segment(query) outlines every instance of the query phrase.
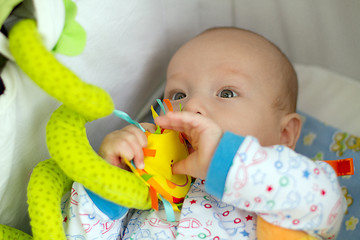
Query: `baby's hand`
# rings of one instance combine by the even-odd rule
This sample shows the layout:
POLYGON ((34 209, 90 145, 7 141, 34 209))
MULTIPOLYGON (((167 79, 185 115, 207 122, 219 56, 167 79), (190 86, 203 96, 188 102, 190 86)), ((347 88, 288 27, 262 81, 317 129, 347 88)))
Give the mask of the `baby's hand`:
MULTIPOLYGON (((126 157, 129 161, 134 160, 135 166, 140 169, 144 169, 144 159, 143 148, 147 146, 147 137, 140 129, 133 125, 129 125, 120 130, 113 131, 105 137, 99 149, 99 155, 106 160, 111 164, 119 167, 125 169, 127 169, 125 162, 121 160, 126 157)), ((148 131, 152 132, 155 131, 155 125, 148 123, 142 123, 141 125, 148 131)))
POLYGON ((223 132, 219 125, 212 121, 212 120, 201 115, 189 112, 169 112, 166 116, 156 117, 155 121, 161 128, 170 129, 184 133, 187 136, 185 136, 192 146, 194 151, 185 159, 174 164, 173 169, 173 174, 186 174, 198 178, 205 179, 212 158, 216 148, 222 136, 223 132))

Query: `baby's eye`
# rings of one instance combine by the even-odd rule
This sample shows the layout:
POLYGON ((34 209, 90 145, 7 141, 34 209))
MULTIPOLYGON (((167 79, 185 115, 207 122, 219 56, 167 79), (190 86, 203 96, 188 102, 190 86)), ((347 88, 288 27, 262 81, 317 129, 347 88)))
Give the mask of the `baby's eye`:
POLYGON ((173 95, 172 100, 178 100, 182 99, 186 97, 186 94, 181 92, 178 92, 173 95))
POLYGON ((221 90, 218 94, 219 97, 224 98, 230 98, 238 96, 234 91, 227 89, 223 89, 225 90, 221 90))

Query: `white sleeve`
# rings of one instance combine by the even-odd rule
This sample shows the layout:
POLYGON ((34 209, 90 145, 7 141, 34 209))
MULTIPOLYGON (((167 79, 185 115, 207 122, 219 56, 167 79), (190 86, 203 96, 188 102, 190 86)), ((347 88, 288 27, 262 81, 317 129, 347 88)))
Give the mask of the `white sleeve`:
POLYGON ((62 206, 63 216, 63 224, 67 239, 106 239, 114 237, 110 239, 118 239, 123 231, 123 221, 127 215, 125 214, 117 219, 112 219, 100 210, 94 203, 83 186, 79 183, 75 182, 74 183, 69 196, 63 200, 62 206))
POLYGON ((330 165, 324 162, 311 160, 306 157, 296 153, 292 150, 283 146, 261 147, 255 138, 250 137, 246 137, 237 152, 229 171, 226 181, 224 194, 222 200, 244 210, 255 212, 269 222, 281 226, 285 228, 303 230, 313 235, 327 238, 333 237, 338 233, 343 216, 346 208, 346 204, 339 185, 336 174, 330 165))

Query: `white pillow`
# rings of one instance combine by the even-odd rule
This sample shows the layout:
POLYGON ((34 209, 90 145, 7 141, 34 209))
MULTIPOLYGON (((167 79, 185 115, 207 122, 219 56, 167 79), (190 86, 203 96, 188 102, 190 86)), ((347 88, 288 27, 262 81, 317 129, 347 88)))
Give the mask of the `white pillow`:
POLYGON ((298 109, 332 126, 355 135, 360 136, 360 129, 359 125, 360 121, 360 82, 350 78, 330 71, 316 66, 310 66, 295 64, 295 68, 297 72, 299 81, 299 86, 298 109))

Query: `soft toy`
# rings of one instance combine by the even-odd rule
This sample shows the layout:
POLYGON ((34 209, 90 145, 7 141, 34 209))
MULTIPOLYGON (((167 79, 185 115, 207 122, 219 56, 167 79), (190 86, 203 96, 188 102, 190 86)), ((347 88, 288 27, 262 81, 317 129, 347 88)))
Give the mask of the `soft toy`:
MULTIPOLYGON (((23 20, 14 26, 9 35, 10 47, 11 52, 20 68, 45 91, 63 103, 52 115, 47 127, 47 142, 51 158, 38 164, 32 174, 28 188, 28 201, 33 235, 33 239, 66 239, 62 224, 60 201, 63 194, 69 190, 73 181, 77 181, 93 192, 113 202, 130 208, 147 209, 157 207, 157 199, 161 198, 165 203, 169 202, 173 209, 177 210, 177 205, 185 195, 190 185, 190 176, 173 176, 171 170, 172 162, 165 159, 169 159, 167 149, 173 147, 178 150, 172 152, 171 160, 178 161, 185 157, 187 153, 181 134, 161 128, 154 134, 148 133, 149 146, 145 150, 145 171, 138 170, 128 163, 133 172, 126 171, 113 166, 104 161, 91 147, 87 139, 85 128, 85 123, 116 113, 111 97, 102 89, 84 82, 68 69, 58 62, 55 58, 43 45, 34 20, 23 20), (161 166, 150 164, 153 157, 159 157, 169 162, 161 166)), ((312 239, 302 232, 280 228, 269 224, 259 217, 257 228, 258 239, 262 240, 271 239, 312 239)), ((5 226, 1 226, 0 239, 31 239, 31 237, 5 226)))
MULTIPOLYGON (((110 115, 114 110, 114 105, 109 95, 101 89, 82 81, 68 69, 58 62, 52 54, 46 50, 36 29, 36 21, 27 19, 16 24, 12 29, 9 36, 10 50, 20 68, 43 89, 64 104, 52 114, 47 127, 47 143, 52 159, 40 163, 34 170, 28 186, 28 199, 32 230, 35 239, 66 239, 62 227, 62 221, 60 209, 60 200, 64 192, 68 191, 73 180, 82 183, 85 187, 103 197, 118 204, 131 208, 146 209, 151 208, 151 196, 148 185, 171 203, 176 203, 184 197, 190 185, 190 177, 172 176, 170 162, 166 171, 164 183, 151 168, 147 176, 153 175, 157 184, 146 184, 137 175, 110 165, 97 155, 91 147, 86 137, 85 124, 89 121, 110 115), (178 191, 180 185, 185 187, 185 190, 178 191), (169 195, 169 190, 174 193, 169 195), (119 184, 108 184, 110 182, 119 184), (166 186, 171 186, 165 190, 166 186)), ((181 135, 165 130, 153 135, 149 134, 149 138, 157 139, 157 135, 169 139, 177 139, 177 148, 182 145, 182 150, 177 153, 177 161, 186 156, 186 146, 182 140, 181 135)), ((161 156, 162 150, 158 150, 161 156)))

